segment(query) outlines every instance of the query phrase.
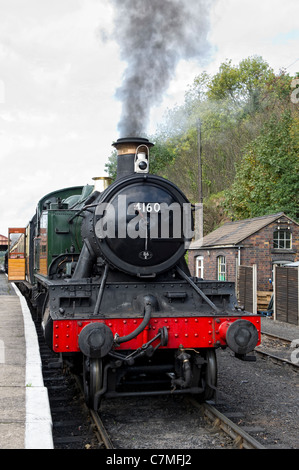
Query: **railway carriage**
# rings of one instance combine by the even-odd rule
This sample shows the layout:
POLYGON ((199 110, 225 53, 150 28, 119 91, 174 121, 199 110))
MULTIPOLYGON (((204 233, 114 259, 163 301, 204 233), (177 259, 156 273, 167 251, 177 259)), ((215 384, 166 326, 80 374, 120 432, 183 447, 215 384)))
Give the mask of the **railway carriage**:
POLYGON ((260 316, 239 309, 235 296, 234 284, 230 282, 212 281, 191 277, 185 259, 186 250, 193 235, 193 207, 177 186, 167 180, 149 173, 149 159, 151 144, 146 138, 130 138, 119 139, 114 145, 118 153, 117 180, 107 187, 105 177, 93 185, 66 188, 44 196, 39 202, 35 213, 26 229, 10 229, 11 246, 8 259, 9 279, 15 281, 42 323, 45 338, 49 347, 71 365, 82 372, 86 402, 93 408, 98 409, 102 398, 130 395, 165 394, 192 394, 202 401, 213 398, 217 385, 217 365, 215 349, 230 347, 237 357, 248 361, 253 357, 248 355, 260 341, 260 316), (19 256, 22 261, 20 270, 14 258, 17 246, 19 256))

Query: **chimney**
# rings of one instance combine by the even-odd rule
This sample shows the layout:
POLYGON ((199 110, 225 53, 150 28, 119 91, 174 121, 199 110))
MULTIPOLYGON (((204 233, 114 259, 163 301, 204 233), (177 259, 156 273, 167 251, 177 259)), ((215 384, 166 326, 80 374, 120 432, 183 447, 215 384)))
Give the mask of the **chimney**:
POLYGON ((121 138, 112 144, 117 150, 118 155, 117 160, 117 179, 124 177, 127 177, 135 173, 148 173, 149 169, 149 150, 154 144, 150 142, 147 138, 131 137, 126 138, 121 138))

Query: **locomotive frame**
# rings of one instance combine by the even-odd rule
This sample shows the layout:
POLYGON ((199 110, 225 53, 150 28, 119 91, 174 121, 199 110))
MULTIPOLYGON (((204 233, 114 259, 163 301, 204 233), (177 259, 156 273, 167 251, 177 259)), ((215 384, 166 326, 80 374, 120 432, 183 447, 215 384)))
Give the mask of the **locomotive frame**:
MULTIPOLYGON (((150 141, 139 138, 118 139, 114 145, 118 150, 118 179, 108 188, 98 191, 92 186, 68 188, 44 196, 39 203, 35 214, 22 236, 26 237, 26 273, 19 279, 18 286, 42 323, 45 339, 50 348, 83 374, 85 398, 90 407, 98 409, 102 398, 129 395, 192 393, 201 401, 212 399, 217 386, 217 373, 216 348, 229 346, 241 360, 253 360, 256 356, 247 356, 260 341, 260 317, 240 309, 235 298, 234 282, 210 281, 191 277, 184 256, 188 239, 193 227, 193 218, 186 219, 190 229, 186 235, 182 220, 180 235, 175 237, 174 232, 166 239, 159 228, 155 238, 150 237, 150 229, 154 223, 147 212, 156 204, 158 226, 162 224, 164 216, 160 208, 163 203, 179 205, 190 204, 182 192, 172 183, 162 178, 148 174, 150 141), (132 204, 136 213, 127 211, 124 217, 117 213, 116 238, 103 237, 96 227, 106 218, 106 229, 110 222, 108 208, 114 206, 114 217, 121 195, 128 198, 126 209, 132 204), (118 237, 124 224, 138 224, 133 217, 143 223, 144 235, 129 239, 128 234, 118 237), (99 204, 107 204, 104 211, 98 212, 99 204)), ((11 269, 8 279, 16 279, 11 269)), ((173 213, 169 220, 174 227, 173 213)))

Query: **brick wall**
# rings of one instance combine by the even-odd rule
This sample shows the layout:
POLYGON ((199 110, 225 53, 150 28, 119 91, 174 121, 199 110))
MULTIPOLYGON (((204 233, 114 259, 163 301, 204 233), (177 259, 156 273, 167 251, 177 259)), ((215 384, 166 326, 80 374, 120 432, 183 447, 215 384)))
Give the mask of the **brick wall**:
MULTIPOLYGON (((272 276, 272 262, 285 260, 290 262, 299 260, 299 226, 294 223, 288 224, 288 219, 285 217, 280 217, 280 222, 276 221, 268 225, 254 234, 242 241, 241 256, 240 264, 248 266, 257 265, 257 290, 265 291, 269 291, 271 287, 269 280, 272 276), (273 235, 279 226, 281 230, 290 228, 292 235, 292 248, 288 250, 276 249, 273 248, 273 235)), ((236 259, 238 256, 238 247, 234 248, 205 248, 189 251, 189 267, 191 274, 195 276, 196 256, 204 256, 204 278, 213 280, 217 279, 217 257, 222 255, 226 257, 226 280, 236 282, 236 259)))
POLYGON ((295 224, 287 224, 288 219, 282 216, 280 224, 276 221, 270 224, 246 239, 242 243, 244 247, 241 250, 241 264, 249 266, 257 263, 257 276, 258 290, 270 290, 270 286, 269 279, 272 278, 272 266, 274 261, 286 261, 291 262, 299 260, 299 226, 295 224), (289 226, 292 234, 292 248, 287 250, 283 249, 273 249, 273 235, 279 226, 281 230, 288 230, 289 226))
POLYGON ((217 272, 218 256, 226 256, 226 280, 235 282, 236 278, 236 258, 238 255, 238 249, 236 248, 224 249, 221 248, 217 249, 212 249, 190 250, 189 255, 189 268, 192 275, 195 275, 196 264, 196 260, 197 256, 204 256, 204 278, 208 280, 213 280, 217 279, 217 272))

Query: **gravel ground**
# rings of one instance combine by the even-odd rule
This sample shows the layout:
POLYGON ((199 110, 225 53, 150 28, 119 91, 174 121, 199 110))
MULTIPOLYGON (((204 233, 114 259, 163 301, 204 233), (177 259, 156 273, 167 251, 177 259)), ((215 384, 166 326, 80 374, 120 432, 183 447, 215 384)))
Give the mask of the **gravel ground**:
MULTIPOLYGON (((270 360, 264 360, 258 357, 256 362, 244 362, 236 359, 231 350, 217 350, 218 366, 218 379, 217 408, 241 426, 267 448, 274 448, 295 449, 299 448, 299 433, 298 429, 299 407, 299 391, 298 374, 286 366, 277 365, 270 360)), ((182 396, 162 396, 156 397, 127 398, 106 400, 102 401, 101 412, 102 418, 112 438, 116 448, 123 449, 218 449, 233 447, 229 439, 219 432, 207 433, 203 420, 198 411, 186 402, 182 396)))
POLYGON ((197 409, 187 403, 182 396, 166 396, 131 398, 127 397, 102 402, 101 415, 106 428, 111 436, 116 449, 214 449, 233 448, 231 439, 218 432, 208 429, 197 409))
POLYGON ((287 366, 275 364, 270 360, 264 360, 258 357, 256 362, 243 362, 235 358, 229 350, 218 351, 218 368, 219 372, 218 385, 219 390, 218 399, 220 412, 233 411, 244 413, 244 418, 240 418, 238 424, 244 424, 250 427, 262 428, 264 431, 257 432, 255 436, 264 446, 274 448, 295 449, 299 448, 299 432, 298 428, 299 412, 299 387, 298 374, 287 366))

